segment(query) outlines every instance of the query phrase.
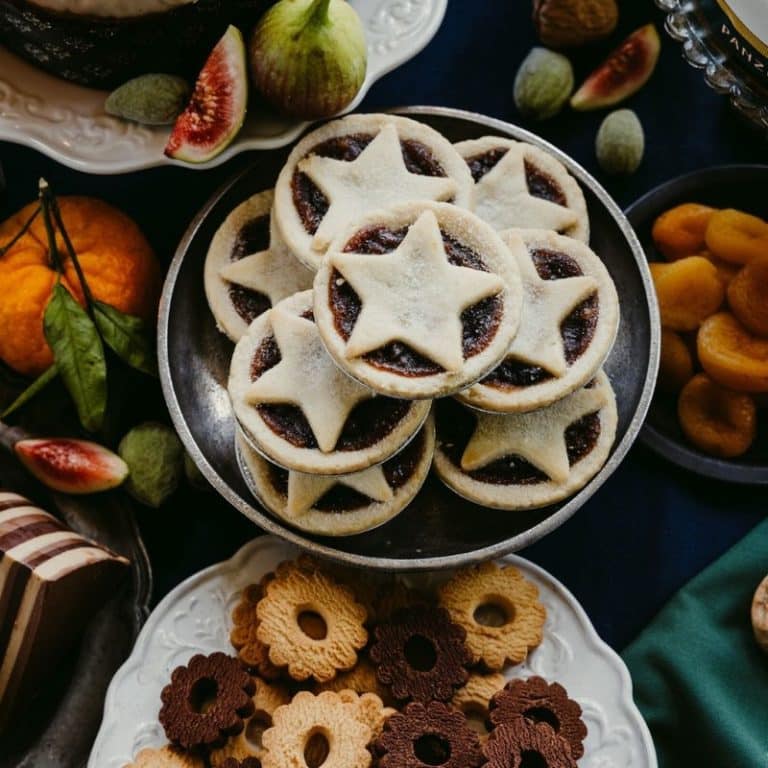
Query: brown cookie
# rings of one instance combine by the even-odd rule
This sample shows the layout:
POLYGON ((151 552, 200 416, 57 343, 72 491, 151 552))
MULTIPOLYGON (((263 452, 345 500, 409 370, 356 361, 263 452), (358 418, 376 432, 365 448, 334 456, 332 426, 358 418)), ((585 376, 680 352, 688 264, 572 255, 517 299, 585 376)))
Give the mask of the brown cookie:
POLYGON ((417 605, 421 605, 427 602, 423 594, 399 581, 395 580, 379 588, 374 603, 376 621, 380 623, 390 620, 394 614, 403 609, 417 605))
POLYGON ((393 714, 387 722, 382 735, 375 745, 375 752, 380 756, 378 768, 426 768, 437 765, 443 768, 476 768, 484 762, 478 735, 470 729, 463 714, 440 702, 434 701, 426 704, 414 702, 406 706, 402 713, 393 714))
POLYGON ((340 671, 352 669, 358 661, 358 651, 367 644, 368 634, 364 626, 367 616, 365 608, 356 601, 351 590, 319 570, 308 570, 295 563, 283 563, 277 570, 275 579, 266 585, 266 594, 258 604, 257 613, 259 624, 257 631, 257 638, 269 648, 269 659, 275 666, 286 667, 291 678, 301 681, 313 678, 320 683, 330 680, 340 671))
POLYGON ((272 726, 272 715, 278 707, 288 704, 291 698, 286 688, 281 685, 268 683, 258 678, 254 678, 256 689, 252 699, 254 711, 244 722, 244 728, 240 733, 231 737, 224 746, 211 752, 210 761, 212 768, 225 768, 226 761, 231 758, 242 761, 248 758, 258 760, 262 758, 264 751, 262 741, 263 732, 272 726))
POLYGON ((358 704, 343 700, 339 694, 328 691, 316 696, 306 691, 297 694, 289 705, 278 708, 273 715, 274 726, 263 734, 263 744, 266 750, 262 760, 262 768, 299 768, 308 764, 321 765, 325 768, 369 768, 372 758, 367 746, 371 740, 371 728, 360 719, 358 704))
POLYGON ((489 713, 489 705, 491 698, 505 686, 506 679, 502 673, 495 672, 487 674, 475 673, 471 674, 466 684, 454 694, 451 704, 465 715, 476 730, 482 734, 487 734, 486 723, 489 713))
POLYGON ((550 684, 540 676, 524 679, 511 680, 503 690, 494 695, 490 704, 490 721, 495 726, 507 724, 522 717, 535 723, 543 722, 551 726, 555 732, 569 743, 572 757, 576 760, 580 759, 584 753, 583 742, 587 735, 587 727, 581 718, 582 710, 579 704, 571 699, 563 686, 555 682, 550 684))
POLYGON ((522 768, 526 765, 535 765, 541 768, 577 768, 577 764, 571 754, 568 742, 556 734, 552 728, 545 723, 534 723, 521 717, 494 729, 482 748, 488 760, 484 768, 522 768))
POLYGON ((238 656, 243 664, 250 670, 267 680, 274 680, 280 677, 282 671, 270 662, 268 649, 257 637, 258 624, 257 607, 264 595, 264 585, 274 577, 271 573, 259 584, 254 584, 244 588, 240 601, 233 611, 232 618, 234 625, 230 635, 230 642, 238 652, 238 656))
POLYGON ((468 678, 466 667, 472 660, 464 642, 466 634, 462 628, 451 621, 447 612, 438 606, 419 606, 402 610, 395 614, 390 621, 377 626, 374 631, 375 641, 370 651, 370 657, 375 665, 378 680, 389 687, 395 699, 400 700, 430 701, 434 700, 447 701, 451 699, 456 689, 465 684, 468 678))
POLYGON ((439 601, 448 611, 452 620, 464 628, 467 634, 466 642, 475 664, 480 663, 489 670, 501 670, 507 662, 517 664, 525 660, 529 651, 541 643, 547 611, 539 601, 539 589, 524 577, 518 569, 511 566, 500 567, 491 561, 458 572, 439 589, 439 601))
POLYGON ((157 749, 147 748, 142 750, 135 758, 133 762, 124 766, 123 768, 204 768, 205 764, 202 757, 186 753, 175 747, 167 746, 157 749))
POLYGON ((253 710, 252 696, 255 689, 254 682, 236 658, 220 653, 215 653, 209 656, 195 655, 186 666, 180 666, 173 671, 170 682, 161 693, 162 706, 159 718, 168 739, 175 745, 187 750, 222 745, 226 736, 240 732, 243 727, 243 718, 251 714, 253 710))

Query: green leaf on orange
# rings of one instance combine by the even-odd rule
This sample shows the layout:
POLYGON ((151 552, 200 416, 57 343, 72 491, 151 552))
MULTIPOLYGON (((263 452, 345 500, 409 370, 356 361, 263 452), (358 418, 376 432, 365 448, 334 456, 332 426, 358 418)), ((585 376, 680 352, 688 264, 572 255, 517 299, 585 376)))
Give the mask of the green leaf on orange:
POLYGON ((102 338, 106 345, 116 353, 118 357, 132 367, 151 376, 157 376, 157 364, 153 340, 146 325, 142 319, 125 313, 103 302, 94 301, 94 319, 102 338))
POLYGON ((44 334, 52 350, 57 369, 76 406, 81 424, 88 431, 95 432, 102 428, 107 404, 107 370, 103 345, 97 329, 92 319, 61 283, 57 281, 44 315, 44 334))

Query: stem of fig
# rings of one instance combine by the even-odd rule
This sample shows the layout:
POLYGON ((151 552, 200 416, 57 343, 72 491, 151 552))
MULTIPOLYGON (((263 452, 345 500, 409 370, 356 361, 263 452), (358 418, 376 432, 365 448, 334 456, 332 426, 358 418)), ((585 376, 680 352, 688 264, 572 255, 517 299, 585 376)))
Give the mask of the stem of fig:
POLYGON ((321 25, 327 22, 330 0, 313 0, 307 12, 307 25, 312 24, 321 25))

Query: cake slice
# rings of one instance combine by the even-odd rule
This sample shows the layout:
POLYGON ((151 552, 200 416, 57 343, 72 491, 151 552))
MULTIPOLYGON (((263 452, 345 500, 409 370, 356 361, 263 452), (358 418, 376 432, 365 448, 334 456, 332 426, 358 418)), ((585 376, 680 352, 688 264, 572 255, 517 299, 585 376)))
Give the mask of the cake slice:
POLYGON ((57 519, 17 494, 0 490, 0 736, 8 727, 12 714, 37 695, 45 677, 77 641, 90 620, 127 576, 129 561, 74 532, 57 519))

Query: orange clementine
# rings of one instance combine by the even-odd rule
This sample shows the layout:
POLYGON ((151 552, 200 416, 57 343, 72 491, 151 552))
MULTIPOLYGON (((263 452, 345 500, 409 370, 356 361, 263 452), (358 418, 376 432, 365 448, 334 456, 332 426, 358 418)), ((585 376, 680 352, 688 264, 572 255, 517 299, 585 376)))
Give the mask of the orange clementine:
MULTIPOLYGON (((120 211, 103 201, 84 197, 61 197, 59 202, 62 218, 94 298, 147 321, 153 320, 157 307, 161 276, 159 264, 150 245, 134 221, 120 211)), ((43 218, 40 214, 28 232, 0 259, 0 359, 18 372, 37 376, 52 364, 52 354, 43 334, 43 318, 56 278, 56 272, 52 266, 43 218)), ((61 235, 57 233, 57 248, 64 267, 62 283, 81 304, 85 302, 81 288, 61 235)), ((0 247, 12 240, 35 210, 37 203, 32 203, 0 225, 0 247)))

